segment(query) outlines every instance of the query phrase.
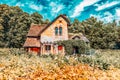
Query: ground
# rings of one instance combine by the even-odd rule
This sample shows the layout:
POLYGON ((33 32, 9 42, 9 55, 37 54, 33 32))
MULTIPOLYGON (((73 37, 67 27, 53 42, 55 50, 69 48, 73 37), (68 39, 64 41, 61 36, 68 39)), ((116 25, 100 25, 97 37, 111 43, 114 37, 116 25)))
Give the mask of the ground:
POLYGON ((74 55, 68 55, 64 56, 56 55, 44 55, 40 56, 34 55, 29 53, 29 54, 22 50, 16 49, 0 49, 0 80, 17 80, 28 80, 32 79, 39 80, 61 80, 65 79, 68 80, 120 80, 120 60, 119 55, 120 57, 120 51, 118 50, 100 50, 94 51, 91 53, 95 54, 93 56, 85 55, 80 56, 74 55))

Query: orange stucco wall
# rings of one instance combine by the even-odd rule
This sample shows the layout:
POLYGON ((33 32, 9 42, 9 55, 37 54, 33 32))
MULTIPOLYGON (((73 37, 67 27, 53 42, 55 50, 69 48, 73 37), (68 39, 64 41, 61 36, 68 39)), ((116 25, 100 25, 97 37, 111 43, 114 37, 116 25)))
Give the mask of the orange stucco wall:
MULTIPOLYGON (((51 42, 52 40, 52 42, 62 40, 68 40, 68 29, 67 22, 61 17, 59 17, 56 21, 52 22, 54 23, 52 24, 40 35, 41 37, 41 42, 46 41, 50 42, 49 41, 51 42), (62 35, 55 35, 55 27, 59 27, 57 28, 62 27, 62 35), (62 21, 61 23, 59 22, 62 21), (46 36, 46 40, 45 38, 46 36), (48 40, 47 41, 47 39, 48 39, 48 40)), ((54 53, 52 54, 56 53, 53 47, 55 46, 52 46, 51 53, 54 53)), ((42 53, 45 53, 47 51, 43 50, 42 49, 42 53)), ((43 45, 43 47, 44 47, 44 46, 43 45)))
POLYGON ((47 28, 41 35, 41 40, 43 36, 47 36, 52 38, 54 38, 52 39, 56 41, 61 39, 62 40, 68 40, 68 33, 67 22, 61 17, 59 17, 56 21, 47 28), (59 28, 61 24, 63 32, 62 36, 55 36, 55 27, 58 27, 59 28), (59 22, 61 19, 62 23, 59 22))

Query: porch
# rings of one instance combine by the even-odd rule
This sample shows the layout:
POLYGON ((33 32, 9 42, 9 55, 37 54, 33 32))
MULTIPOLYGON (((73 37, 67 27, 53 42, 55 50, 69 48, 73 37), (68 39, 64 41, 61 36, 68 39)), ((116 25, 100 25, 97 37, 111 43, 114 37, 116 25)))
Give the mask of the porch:
POLYGON ((53 43, 43 43, 41 46, 41 52, 39 53, 44 54, 63 54, 64 56, 65 53, 64 46, 55 44, 53 43))

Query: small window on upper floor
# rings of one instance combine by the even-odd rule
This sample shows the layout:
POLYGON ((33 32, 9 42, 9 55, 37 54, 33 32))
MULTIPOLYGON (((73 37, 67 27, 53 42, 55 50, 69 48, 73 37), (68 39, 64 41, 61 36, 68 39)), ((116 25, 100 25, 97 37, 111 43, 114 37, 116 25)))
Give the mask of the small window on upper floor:
POLYGON ((58 27, 55 27, 55 35, 58 35, 58 27))
POLYGON ((62 23, 62 20, 60 20, 59 23, 62 23))
POLYGON ((59 35, 62 35, 62 27, 59 27, 59 35))

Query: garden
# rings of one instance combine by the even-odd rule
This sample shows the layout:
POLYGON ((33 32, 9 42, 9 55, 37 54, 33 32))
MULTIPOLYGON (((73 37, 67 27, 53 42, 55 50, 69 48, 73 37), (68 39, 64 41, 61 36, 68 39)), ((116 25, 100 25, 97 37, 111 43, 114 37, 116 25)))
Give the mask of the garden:
POLYGON ((3 80, 13 79, 22 80, 36 79, 41 80, 59 80, 63 79, 70 80, 108 80, 120 80, 120 60, 119 55, 120 57, 120 51, 118 50, 91 50, 91 55, 67 55, 63 56, 59 55, 41 55, 39 56, 35 54, 26 52, 22 49, 17 49, 13 48, 9 49, 5 48, 6 49, 0 49, 0 79, 3 80))

